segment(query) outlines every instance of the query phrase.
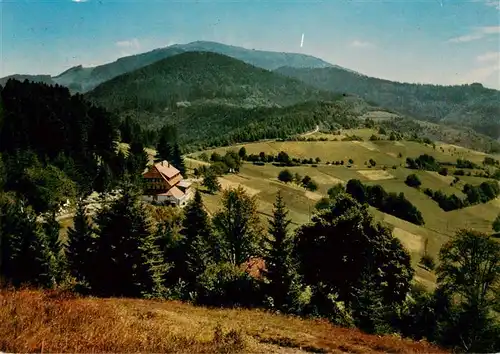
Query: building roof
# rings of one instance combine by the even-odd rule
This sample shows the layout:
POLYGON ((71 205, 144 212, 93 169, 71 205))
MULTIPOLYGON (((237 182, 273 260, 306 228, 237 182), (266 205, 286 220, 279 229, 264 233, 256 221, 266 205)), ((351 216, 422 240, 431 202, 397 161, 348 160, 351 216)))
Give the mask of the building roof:
POLYGON ((160 195, 164 196, 168 196, 172 197, 176 199, 180 199, 184 197, 185 195, 180 189, 175 186, 174 186, 165 193, 159 194, 160 195))
POLYGON ((186 188, 190 187, 192 184, 192 183, 186 180, 182 180, 176 185, 180 187, 186 188))
POLYGON ((169 179, 180 173, 181 172, 177 169, 167 161, 166 160, 157 163, 154 165, 158 171, 168 179, 169 179))

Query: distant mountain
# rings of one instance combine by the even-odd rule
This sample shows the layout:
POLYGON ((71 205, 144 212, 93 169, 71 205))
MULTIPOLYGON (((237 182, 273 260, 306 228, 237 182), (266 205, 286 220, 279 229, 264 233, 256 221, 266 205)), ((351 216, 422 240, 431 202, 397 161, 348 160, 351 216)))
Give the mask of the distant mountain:
POLYGON ((297 68, 316 68, 337 67, 329 63, 309 55, 295 53, 291 53, 268 51, 248 49, 236 46, 221 44, 221 43, 205 41, 197 41, 186 44, 174 45, 168 48, 177 48, 184 51, 201 51, 219 53, 242 61, 261 68, 272 70, 285 66, 297 68))
POLYGON ((496 139, 500 136, 500 91, 485 88, 480 84, 453 86, 446 86, 400 83, 366 76, 333 67, 327 68, 299 68, 283 67, 274 71, 276 72, 297 79, 317 88, 334 92, 346 92, 357 95, 366 100, 382 107, 386 107, 422 120, 469 126, 496 139))
MULTIPOLYGON (((264 69, 272 70, 284 66, 303 68, 317 68, 332 67, 333 65, 315 57, 303 54, 253 50, 214 42, 202 41, 197 41, 186 44, 178 44, 144 53, 120 58, 114 62, 94 67, 75 66, 54 77, 46 75, 20 75, 36 82, 55 83, 68 87, 74 92, 79 92, 83 93, 91 90, 100 84, 113 78, 146 66, 166 58, 185 52, 199 51, 212 52, 226 55, 264 69)), ((5 83, 7 78, 1 78, 0 84, 5 83)))
POLYGON ((316 100, 334 100, 334 94, 313 88, 296 79, 289 78, 273 72, 253 66, 244 62, 224 55, 208 52, 186 52, 160 61, 129 73, 117 77, 102 84, 86 94, 87 98, 115 112, 122 112, 128 110, 156 112, 175 107, 180 104, 206 103, 207 102, 229 104, 248 107, 263 106, 285 106, 301 102, 316 100))

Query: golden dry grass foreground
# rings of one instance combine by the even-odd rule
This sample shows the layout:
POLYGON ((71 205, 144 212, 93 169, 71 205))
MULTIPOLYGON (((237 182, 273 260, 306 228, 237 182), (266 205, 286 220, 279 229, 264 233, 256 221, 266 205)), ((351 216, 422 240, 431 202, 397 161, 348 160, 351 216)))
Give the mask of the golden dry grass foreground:
POLYGON ((333 327, 325 321, 304 319, 267 313, 259 310, 229 309, 210 309, 177 302, 129 299, 104 299, 76 297, 72 294, 29 290, 0 290, 0 352, 69 352, 74 353, 89 352, 184 352, 195 353, 206 352, 231 353, 235 352, 258 353, 338 352, 361 353, 443 353, 444 351, 424 342, 414 342, 391 336, 377 336, 364 334, 357 330, 333 327))

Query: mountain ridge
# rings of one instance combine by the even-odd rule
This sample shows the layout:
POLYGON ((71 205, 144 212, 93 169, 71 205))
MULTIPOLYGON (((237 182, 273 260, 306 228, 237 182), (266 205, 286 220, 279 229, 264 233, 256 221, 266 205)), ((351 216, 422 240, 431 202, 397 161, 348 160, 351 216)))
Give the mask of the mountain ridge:
POLYGON ((388 108, 421 120, 451 124, 458 124, 473 128, 477 131, 495 138, 500 137, 500 91, 486 87, 477 83, 465 85, 444 86, 440 85, 403 83, 356 74, 334 68, 322 68, 306 69, 282 67, 274 71, 286 76, 295 78, 321 90, 327 90, 331 92, 346 92, 357 95, 366 100, 382 107, 388 108))
POLYGON ((103 83, 90 92, 86 93, 87 98, 111 110, 118 111, 129 109, 136 109, 149 111, 161 109, 183 102, 223 100, 228 103, 251 106, 284 106, 312 100, 329 100, 335 96, 331 93, 321 91, 293 78, 289 78, 265 69, 259 68, 228 56, 212 52, 185 52, 178 55, 172 56, 126 74, 121 75, 103 83))
MULTIPOLYGON (((185 44, 176 44, 129 56, 122 57, 112 62, 106 63, 93 67, 74 66, 55 76, 50 76, 51 82, 43 81, 44 83, 59 84, 68 87, 74 92, 84 93, 90 91, 102 83, 121 75, 141 68, 163 59, 186 52, 199 51, 208 51, 227 55, 252 65, 268 70, 272 70, 285 65, 296 67, 323 67, 336 66, 323 60, 307 54, 256 50, 209 41, 196 41, 185 44)), ((22 75, 29 80, 39 82, 38 75, 22 75)), ((4 85, 8 78, 0 78, 0 85, 4 85)))

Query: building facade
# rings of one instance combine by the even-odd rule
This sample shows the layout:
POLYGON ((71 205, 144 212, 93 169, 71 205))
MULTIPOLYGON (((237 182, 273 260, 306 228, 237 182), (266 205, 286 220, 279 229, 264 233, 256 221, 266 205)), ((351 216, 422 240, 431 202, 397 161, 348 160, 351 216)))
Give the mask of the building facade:
POLYGON ((188 201, 192 194, 191 187, 191 183, 185 180, 178 169, 177 169, 167 161, 162 161, 156 163, 149 167, 147 171, 143 175, 145 186, 144 191, 143 200, 150 202, 155 202, 178 206, 184 206, 188 201))

